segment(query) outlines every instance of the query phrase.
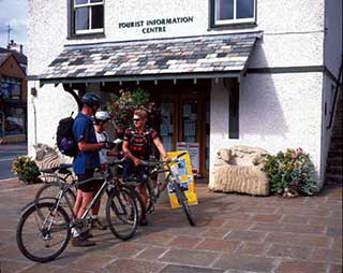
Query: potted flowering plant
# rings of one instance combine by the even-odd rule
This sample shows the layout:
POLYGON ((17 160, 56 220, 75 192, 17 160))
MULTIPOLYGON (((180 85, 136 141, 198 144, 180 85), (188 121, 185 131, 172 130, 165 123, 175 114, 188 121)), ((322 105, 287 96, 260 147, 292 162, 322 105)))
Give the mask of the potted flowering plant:
POLYGON ((149 102, 150 94, 146 91, 139 88, 131 91, 125 90, 120 90, 118 95, 111 95, 111 102, 107 105, 112 114, 115 124, 117 131, 123 131, 128 128, 132 126, 132 119, 134 111, 139 108, 145 109, 146 111, 150 112, 154 104, 151 102, 149 102))
POLYGON ((40 174, 39 169, 36 163, 30 157, 26 156, 20 156, 15 159, 12 164, 12 170, 13 174, 17 175, 20 181, 24 182, 26 184, 31 184, 35 183, 39 181, 38 177, 40 174))
POLYGON ((292 197, 301 194, 312 195, 317 192, 319 189, 314 177, 315 169, 309 155, 305 153, 301 148, 295 149, 289 149, 285 152, 278 152, 276 156, 268 155, 265 166, 263 169, 266 173, 269 179, 271 192, 282 195, 284 197, 292 197))

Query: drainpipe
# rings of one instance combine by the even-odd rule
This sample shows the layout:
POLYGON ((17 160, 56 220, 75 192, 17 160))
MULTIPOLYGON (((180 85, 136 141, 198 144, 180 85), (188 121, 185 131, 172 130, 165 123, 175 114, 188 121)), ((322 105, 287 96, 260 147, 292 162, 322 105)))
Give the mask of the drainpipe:
POLYGON ((37 90, 34 86, 32 89, 31 87, 31 101, 33 109, 34 121, 34 144, 37 145, 37 117, 36 108, 34 100, 37 95, 37 90))

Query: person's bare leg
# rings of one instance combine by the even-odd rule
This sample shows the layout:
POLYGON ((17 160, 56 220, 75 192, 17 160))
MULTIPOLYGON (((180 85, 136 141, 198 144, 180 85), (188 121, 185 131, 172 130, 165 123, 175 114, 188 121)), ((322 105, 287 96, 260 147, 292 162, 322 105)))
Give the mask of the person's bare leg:
MULTIPOLYGON (((76 196, 79 197, 79 201, 78 208, 76 205, 75 208, 77 213, 76 216, 78 219, 82 217, 92 199, 94 193, 90 192, 84 192, 80 190, 79 189, 79 194, 76 196)), ((89 241, 88 238, 90 237, 85 237, 84 232, 75 228, 74 228, 73 232, 72 245, 76 247, 84 247, 91 246, 95 245, 95 242, 89 241)))
POLYGON ((78 213, 79 210, 82 202, 82 194, 81 190, 77 190, 76 200, 74 206, 73 211, 75 216, 77 217, 78 213))
POLYGON ((145 184, 140 184, 139 187, 140 194, 142 198, 144 208, 143 206, 142 210, 145 211, 144 215, 143 213, 140 221, 140 225, 147 225, 148 223, 146 217, 146 212, 147 204, 148 200, 147 189, 145 184))
POLYGON ((77 218, 81 218, 85 212, 88 206, 92 200, 93 196, 93 192, 82 192, 82 200, 80 208, 77 215, 77 218))

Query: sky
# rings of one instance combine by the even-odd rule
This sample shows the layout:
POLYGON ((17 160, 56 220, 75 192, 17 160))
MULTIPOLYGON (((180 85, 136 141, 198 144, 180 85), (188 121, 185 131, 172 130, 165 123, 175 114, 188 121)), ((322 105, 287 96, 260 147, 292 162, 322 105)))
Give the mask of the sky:
POLYGON ((7 32, 8 24, 12 28, 11 35, 11 41, 12 39, 18 44, 23 44, 24 48, 24 54, 27 50, 28 34, 28 4, 29 0, 0 0, 0 47, 7 47, 7 36, 8 38, 7 32))

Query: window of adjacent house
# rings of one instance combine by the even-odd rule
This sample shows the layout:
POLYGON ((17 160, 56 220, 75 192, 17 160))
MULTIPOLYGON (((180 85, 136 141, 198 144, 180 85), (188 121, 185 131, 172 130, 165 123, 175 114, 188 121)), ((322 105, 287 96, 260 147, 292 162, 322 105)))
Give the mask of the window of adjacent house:
POLYGON ((74 22, 75 34, 83 34, 96 33, 103 32, 104 28, 104 0, 74 0, 73 12, 74 16, 74 22))
POLYGON ((256 0, 214 0, 214 25, 223 25, 243 23, 251 23, 255 22, 256 0))
POLYGON ((22 84, 20 79, 12 78, 8 77, 4 77, 1 81, 0 97, 1 97, 6 100, 7 99, 17 99, 17 100, 21 98, 21 94, 22 84))

